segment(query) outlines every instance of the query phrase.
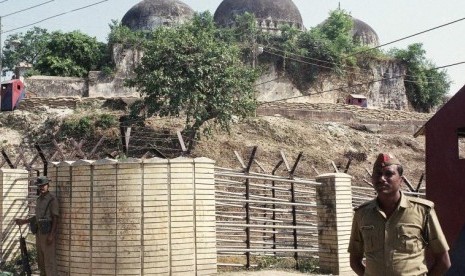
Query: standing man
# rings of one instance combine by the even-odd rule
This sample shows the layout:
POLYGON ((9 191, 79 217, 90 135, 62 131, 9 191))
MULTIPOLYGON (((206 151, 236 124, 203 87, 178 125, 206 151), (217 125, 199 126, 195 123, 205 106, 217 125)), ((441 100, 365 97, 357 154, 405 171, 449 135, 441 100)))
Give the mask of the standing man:
POLYGON ((369 201, 356 208, 353 220, 349 249, 351 267, 357 275, 378 276, 417 275, 443 275, 451 265, 448 252, 449 248, 434 210, 434 204, 430 201, 414 197, 409 197, 401 192, 403 168, 398 160, 390 154, 379 154, 373 168, 372 183, 377 193, 376 199, 369 201), (432 253, 433 263, 427 268, 425 252, 426 248, 432 253))
POLYGON ((37 186, 39 191, 39 195, 36 202, 35 216, 27 219, 16 219, 16 225, 22 225, 28 223, 32 223, 31 228, 37 227, 36 239, 37 260, 41 276, 58 276, 57 269, 55 249, 57 225, 58 221, 59 213, 58 201, 55 196, 49 192, 49 179, 45 176, 41 176, 36 179, 35 183, 37 186))

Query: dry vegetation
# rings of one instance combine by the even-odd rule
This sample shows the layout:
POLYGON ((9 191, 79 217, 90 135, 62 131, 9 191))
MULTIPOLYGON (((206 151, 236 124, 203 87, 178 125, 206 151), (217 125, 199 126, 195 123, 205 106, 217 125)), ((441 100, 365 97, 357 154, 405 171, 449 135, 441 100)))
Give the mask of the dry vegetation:
MULTIPOLYGON (((303 157, 296 170, 296 175, 300 177, 313 178, 319 173, 335 172, 332 162, 343 172, 348 161, 347 155, 356 153, 362 160, 353 160, 349 169, 348 173, 354 176, 354 183, 364 186, 363 179, 368 179, 366 169, 371 169, 373 160, 379 152, 393 152, 404 164, 407 177, 415 186, 424 170, 424 137, 414 138, 412 133, 406 131, 401 134, 383 133, 377 133, 368 129, 363 126, 344 123, 317 121, 292 120, 277 116, 262 116, 248 119, 244 121, 234 123, 229 134, 224 132, 214 131, 210 137, 203 137, 192 154, 194 156, 202 156, 210 158, 216 161, 219 167, 241 168, 234 151, 238 152, 246 163, 253 146, 259 146, 256 158, 266 172, 271 172, 274 167, 281 159, 281 150, 292 166, 299 152, 303 151, 303 157)), ((37 108, 34 112, 22 111, 6 112, 0 113, 0 147, 9 149, 13 154, 18 144, 27 145, 31 138, 39 138, 43 141, 49 140, 60 131, 59 125, 64 119, 70 116, 74 118, 91 114, 110 113, 119 116, 123 111, 103 108, 97 104, 83 106, 74 111, 69 109, 53 109, 45 107, 37 108)), ((133 143, 146 143, 148 130, 154 133, 169 133, 175 137, 174 132, 182 128, 182 119, 161 119, 157 118, 146 122, 144 129, 145 136, 137 137, 137 130, 133 130, 134 136, 133 143)), ((98 137, 86 137, 87 144, 90 148, 98 137)), ((108 131, 114 135, 119 135, 119 130, 108 131)), ((254 170, 263 170, 254 163, 254 170)), ((101 148, 100 152, 105 152, 111 149, 101 148)), ((56 139, 66 144, 66 139, 56 139)), ((172 142, 171 147, 178 147, 172 142)), ((364 111, 360 108, 359 113, 364 111)))

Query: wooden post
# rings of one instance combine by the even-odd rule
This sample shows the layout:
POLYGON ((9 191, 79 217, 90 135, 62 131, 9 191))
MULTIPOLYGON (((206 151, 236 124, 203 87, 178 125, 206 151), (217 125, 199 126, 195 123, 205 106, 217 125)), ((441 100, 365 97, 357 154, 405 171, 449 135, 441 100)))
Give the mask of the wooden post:
POLYGON ((15 167, 9 158, 4 149, 2 149, 1 152, 4 159, 11 169, 15 169, 15 167))
POLYGON ((418 183, 417 187, 415 191, 418 193, 421 187, 421 186, 425 173, 422 173, 422 174, 418 183))
POLYGON ((43 171, 44 175, 47 175, 48 162, 40 146, 37 143, 34 145, 39 154, 40 157, 43 163, 43 171))
MULTIPOLYGON (((250 179, 246 178, 245 182, 246 190, 246 199, 247 201, 245 205, 246 219, 246 224, 250 226, 250 202, 249 204, 250 196, 250 179)), ((247 259, 246 268, 249 269, 250 267, 250 261, 251 253, 249 249, 250 249, 251 241, 251 230, 249 226, 247 226, 246 229, 246 248, 247 246, 246 259, 247 259)), ((245 169, 245 173, 249 173, 251 167, 258 147, 256 146, 255 146, 252 151, 247 167, 245 169)))
MULTIPOLYGON (((275 202, 276 196, 276 191, 275 189, 276 185, 275 181, 272 181, 272 197, 273 201, 272 208, 272 217, 273 225, 276 225, 276 212, 275 210, 276 206, 274 202, 275 202)), ((273 235, 272 233, 273 239, 273 249, 276 249, 276 228, 274 228, 272 229, 273 235)), ((280 160, 273 170, 271 175, 275 175, 278 168, 282 165, 284 161, 282 160, 280 160)), ((273 251, 274 255, 276 256, 276 251, 273 251)))
MULTIPOLYGON (((292 212, 293 224, 294 228, 293 231, 293 235, 294 249, 297 249, 294 253, 294 258, 296 263, 295 267, 297 271, 299 269, 298 254, 297 250, 298 248, 298 243, 297 222, 297 217, 296 208, 297 208, 295 204, 296 203, 295 192, 295 184, 293 181, 291 184, 291 202, 295 205, 292 205, 292 212)), ((294 178, 294 174, 298 164, 304 152, 300 152, 295 162, 293 167, 289 172, 289 178, 292 179, 294 178)))

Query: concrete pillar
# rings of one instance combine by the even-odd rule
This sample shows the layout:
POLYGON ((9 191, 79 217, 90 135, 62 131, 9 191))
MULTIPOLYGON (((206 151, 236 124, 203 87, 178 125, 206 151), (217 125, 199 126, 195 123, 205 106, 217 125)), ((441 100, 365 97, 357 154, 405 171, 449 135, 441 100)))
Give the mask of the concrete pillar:
POLYGON ((350 267, 349 254, 347 251, 349 242, 353 212, 352 204, 351 181, 351 176, 343 173, 333 173, 331 174, 324 174, 316 177, 316 181, 322 184, 317 189, 317 203, 319 243, 319 264, 321 273, 337 275, 354 275, 350 267))

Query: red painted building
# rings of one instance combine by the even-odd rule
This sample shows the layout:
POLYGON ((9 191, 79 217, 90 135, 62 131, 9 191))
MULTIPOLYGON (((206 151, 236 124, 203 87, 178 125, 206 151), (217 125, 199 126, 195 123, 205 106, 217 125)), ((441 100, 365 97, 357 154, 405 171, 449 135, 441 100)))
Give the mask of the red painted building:
POLYGON ((0 96, 0 111, 12 111, 16 108, 19 103, 25 96, 24 84, 18 79, 12 79, 14 80, 6 81, 1 83, 0 96))
POLYGON ((465 85, 414 135, 425 135, 426 151, 426 197, 434 202, 436 211, 448 242, 451 248, 451 252, 452 268, 447 275, 465 275, 465 85))

